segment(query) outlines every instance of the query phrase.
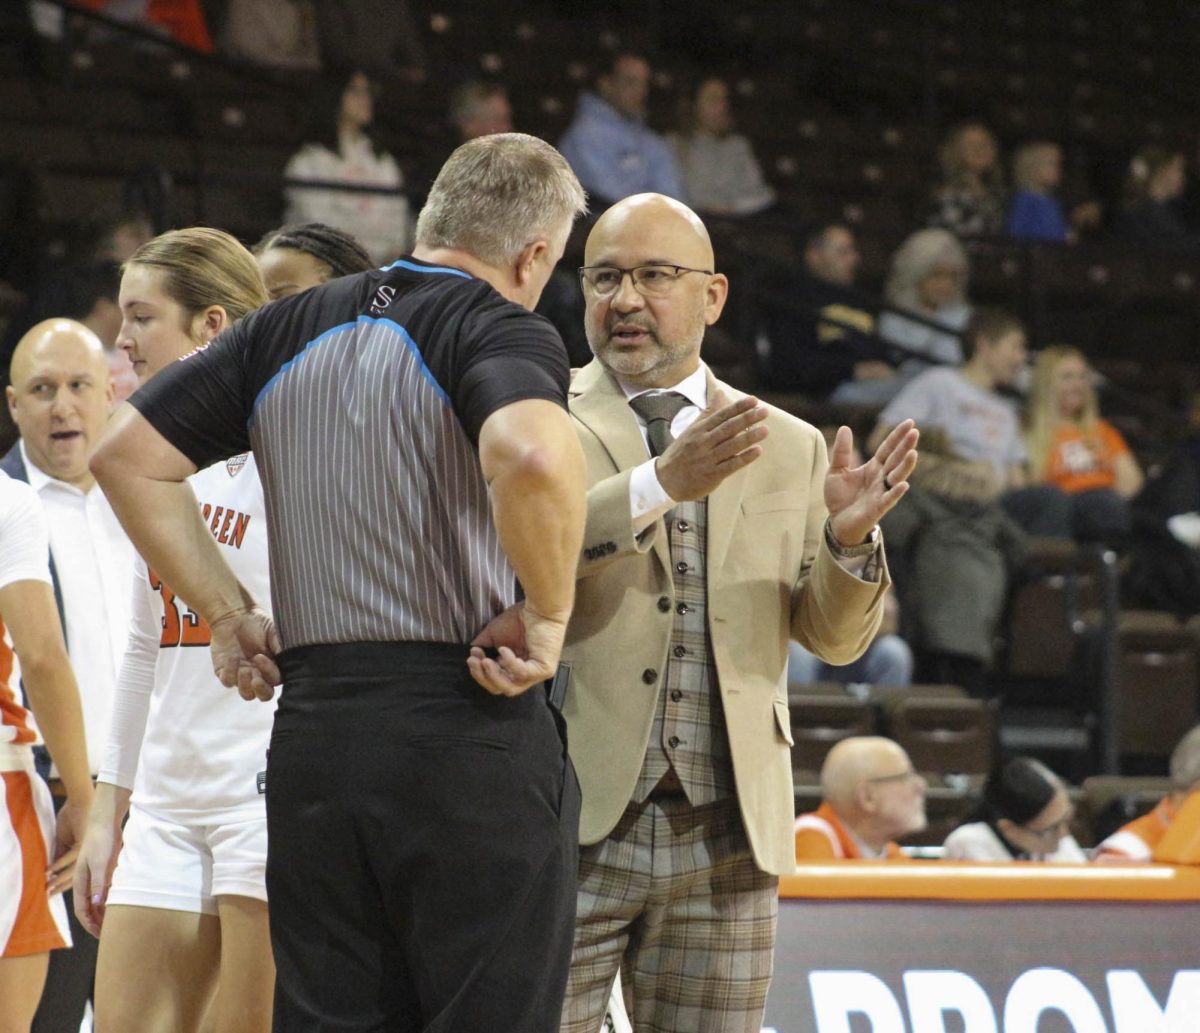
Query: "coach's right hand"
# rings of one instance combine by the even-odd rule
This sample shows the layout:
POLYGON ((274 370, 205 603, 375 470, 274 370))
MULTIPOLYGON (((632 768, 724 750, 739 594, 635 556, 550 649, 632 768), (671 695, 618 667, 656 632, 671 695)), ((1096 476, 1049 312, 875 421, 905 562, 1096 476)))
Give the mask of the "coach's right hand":
POLYGON ((513 697, 521 694, 533 685, 554 677, 566 632, 566 619, 542 615, 522 601, 508 608, 492 620, 471 643, 468 668, 475 681, 492 694, 513 697), (485 648, 498 651, 495 658, 486 655, 485 648))
POLYGON ((657 460, 655 470, 664 491, 677 502, 700 500, 707 497, 725 478, 757 459, 762 453, 760 443, 769 433, 761 421, 766 420, 767 410, 754 397, 744 396, 731 403, 723 391, 718 389, 709 400, 708 406, 690 427, 674 440, 657 460))

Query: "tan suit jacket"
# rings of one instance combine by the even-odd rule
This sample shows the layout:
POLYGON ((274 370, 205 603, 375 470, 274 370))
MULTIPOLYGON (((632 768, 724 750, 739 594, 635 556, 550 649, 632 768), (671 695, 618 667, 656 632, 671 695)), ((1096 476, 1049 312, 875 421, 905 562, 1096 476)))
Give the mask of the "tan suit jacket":
MULTIPOLYGON (((823 484, 828 462, 824 439, 814 427, 771 407, 763 457, 727 478, 709 497, 707 521, 709 630, 724 710, 741 813, 758 866, 767 873, 786 874, 794 871, 794 802, 789 749, 792 741, 786 690, 787 643, 793 637, 824 660, 840 665, 854 660, 867 648, 879 624, 888 579, 884 563, 879 583, 865 582, 841 568, 825 545, 823 484)), ((573 375, 569 407, 589 465, 588 514, 574 610, 563 654, 573 665, 573 682, 565 704, 571 754, 582 788, 581 842, 593 844, 611 832, 629 802, 645 756, 672 632, 674 593, 667 532, 662 519, 635 540, 628 491, 632 469, 649 458, 639 425, 619 386, 596 360, 573 375)), ((720 383, 708 374, 709 397, 720 383)), ((732 399, 740 394, 721 384, 732 399)))

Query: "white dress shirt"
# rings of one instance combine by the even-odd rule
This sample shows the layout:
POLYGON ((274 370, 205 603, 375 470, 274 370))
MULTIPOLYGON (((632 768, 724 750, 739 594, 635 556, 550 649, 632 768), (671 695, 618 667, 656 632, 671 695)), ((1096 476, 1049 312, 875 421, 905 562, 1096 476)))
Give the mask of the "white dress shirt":
MULTIPOLYGON (((655 457, 635 467, 630 476, 630 502, 634 533, 639 536, 677 504, 667 493, 658 480, 655 457)), ((644 389, 615 377, 627 400, 645 394, 679 393, 691 403, 682 407, 672 420, 671 433, 673 438, 679 437, 697 420, 707 405, 707 368, 702 362, 696 370, 674 386, 663 389, 644 389)), ((837 563, 849 572, 861 577, 865 572, 869 556, 847 558, 834 555, 837 563)), ((649 450, 648 430, 644 422, 638 417, 639 427, 649 450)))
POLYGON ((19 445, 31 485, 38 494, 47 516, 51 550, 63 602, 68 650, 80 692, 91 773, 98 772, 107 742, 116 678, 128 635, 131 615, 130 579, 136 554, 98 485, 86 492, 49 476, 31 463, 23 442, 19 445))

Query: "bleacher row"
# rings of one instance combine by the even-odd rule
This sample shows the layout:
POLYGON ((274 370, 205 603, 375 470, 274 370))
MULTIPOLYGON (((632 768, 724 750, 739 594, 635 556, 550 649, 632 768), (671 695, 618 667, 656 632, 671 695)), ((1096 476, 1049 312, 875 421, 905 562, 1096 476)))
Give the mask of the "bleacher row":
MULTIPOLYGON (((548 0, 522 5, 519 15, 462 0, 422 4, 429 81, 381 97, 376 116, 385 143, 407 170, 416 167, 441 144, 446 96, 464 78, 486 76, 508 84, 518 127, 556 141, 571 118, 575 97, 617 46, 643 46, 656 54, 652 121, 662 128, 675 123, 677 96, 699 75, 720 71, 733 83, 740 128, 754 141, 766 173, 787 206, 804 219, 844 217, 860 235, 863 286, 878 291, 892 250, 915 223, 935 167, 937 138, 949 123, 970 113, 991 123, 1007 143, 1042 135, 1065 143, 1070 171, 1118 178, 1125 158, 1148 139, 1193 143, 1197 121, 1190 67, 1167 54, 1187 52, 1181 38, 1200 45, 1200 3, 1123 1, 1102 12, 1082 0, 942 3, 916 7, 896 0, 857 6, 822 0, 737 5, 661 0, 571 14, 548 0)), ((280 220, 283 165, 304 138, 317 77, 240 67, 162 47, 71 35, 59 43, 34 35, 13 4, 0 18, 0 218, 32 253, 32 262, 0 269, 0 278, 35 277, 61 259, 78 224, 149 177, 173 224, 213 223, 251 241, 280 220)), ((1033 562, 1016 590, 1000 648, 1003 713, 987 712, 1002 746, 1053 751, 1069 775, 1118 770, 1125 756, 1156 769, 1180 732, 1200 716, 1200 634, 1166 616, 1122 613, 1114 594, 1112 560, 1076 550, 1058 561, 1033 562)), ((1104 240, 1073 248, 990 240, 970 243, 972 300, 1014 306, 1026 317, 1035 347, 1062 340, 1082 346, 1117 389, 1106 396, 1106 411, 1144 456, 1161 457, 1200 388, 1200 257, 1140 253, 1104 240)), ((752 313, 738 312, 739 270, 751 278, 757 257, 798 265, 801 246, 794 226, 713 226, 735 292, 720 351, 706 356, 732 382, 759 389, 752 313)), ((811 417, 807 399, 763 396, 811 417)), ((881 729, 892 718, 871 703, 881 729)), ((936 793, 971 792, 942 784, 936 793)))

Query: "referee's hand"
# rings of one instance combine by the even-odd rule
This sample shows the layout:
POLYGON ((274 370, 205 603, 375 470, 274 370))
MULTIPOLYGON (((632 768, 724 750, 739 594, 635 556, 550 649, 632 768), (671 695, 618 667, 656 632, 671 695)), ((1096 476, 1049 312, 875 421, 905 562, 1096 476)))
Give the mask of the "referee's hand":
POLYGON ((514 697, 521 694, 533 685, 552 678, 557 668, 566 629, 566 620, 542 615, 522 602, 508 608, 490 622, 472 642, 467 664, 473 679, 491 694, 514 697), (485 650, 495 650, 495 656, 488 656, 485 650))
POLYGON ((225 686, 237 689, 243 699, 269 701, 274 697, 274 689, 281 681, 281 675, 274 659, 282 647, 271 617, 258 606, 252 607, 224 615, 211 623, 212 638, 211 649, 214 672, 225 686))

